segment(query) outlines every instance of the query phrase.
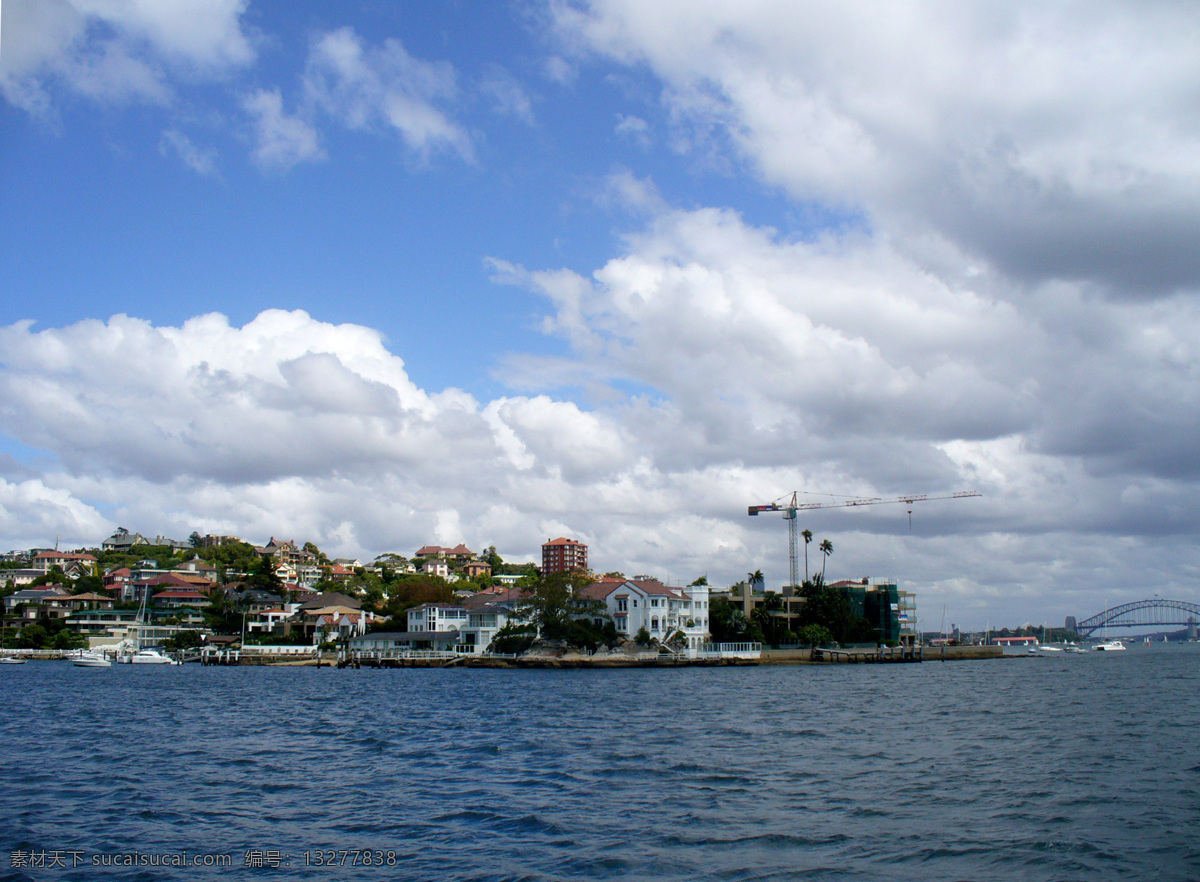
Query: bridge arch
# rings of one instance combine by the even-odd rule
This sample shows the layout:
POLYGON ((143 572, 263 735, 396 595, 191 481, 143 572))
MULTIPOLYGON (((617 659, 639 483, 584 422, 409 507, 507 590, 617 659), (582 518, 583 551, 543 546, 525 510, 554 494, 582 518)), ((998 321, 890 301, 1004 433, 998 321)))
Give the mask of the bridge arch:
POLYGON ((1085 638, 1104 627, 1139 627, 1161 625, 1195 625, 1200 618, 1200 604, 1156 597, 1151 599, 1132 602, 1113 607, 1091 617, 1077 622, 1076 631, 1085 638))

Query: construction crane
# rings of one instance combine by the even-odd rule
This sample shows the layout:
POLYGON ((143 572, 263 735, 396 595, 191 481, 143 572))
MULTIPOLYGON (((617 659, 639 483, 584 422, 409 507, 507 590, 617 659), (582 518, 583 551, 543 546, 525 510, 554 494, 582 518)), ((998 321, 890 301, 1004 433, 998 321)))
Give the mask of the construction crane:
POLYGON ((830 508, 852 507, 872 505, 905 503, 908 507, 909 522, 911 527, 912 504, 919 501, 943 499, 957 499, 983 496, 979 491, 957 491, 949 495, 937 496, 929 496, 925 494, 916 494, 884 499, 873 497, 852 497, 842 501, 828 502, 800 503, 798 499, 800 491, 793 492, 789 501, 785 503, 778 501, 763 505, 753 505, 748 508, 748 515, 756 516, 763 512, 783 512, 784 519, 788 521, 789 531, 789 562, 791 586, 800 585, 798 571, 798 547, 797 512, 802 511, 830 508))

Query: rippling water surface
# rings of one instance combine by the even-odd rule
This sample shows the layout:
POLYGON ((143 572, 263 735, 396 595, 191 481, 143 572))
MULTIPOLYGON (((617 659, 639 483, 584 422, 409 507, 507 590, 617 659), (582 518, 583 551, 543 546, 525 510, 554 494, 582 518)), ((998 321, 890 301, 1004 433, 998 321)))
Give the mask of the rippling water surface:
POLYGON ((12 879, 664 879, 1200 879, 1200 645, 1136 647, 1127 653, 912 665, 579 671, 369 670, 126 666, 90 670, 50 661, 0 668, 4 702, 0 733, 0 874, 12 879), (228 869, 92 868, 95 862, 136 854, 143 863, 171 855, 230 855, 228 869), (66 868, 13 868, 14 857, 59 851, 66 868), (354 862, 356 848, 381 853, 385 866, 313 866, 319 861, 354 862))

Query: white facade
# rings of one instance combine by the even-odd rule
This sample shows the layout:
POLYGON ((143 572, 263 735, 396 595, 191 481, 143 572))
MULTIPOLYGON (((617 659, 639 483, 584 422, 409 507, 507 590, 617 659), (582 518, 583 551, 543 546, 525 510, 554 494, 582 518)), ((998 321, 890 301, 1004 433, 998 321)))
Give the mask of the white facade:
POLYGON ((408 610, 407 623, 409 632, 431 632, 460 631, 468 624, 468 613, 465 608, 446 604, 427 603, 408 610))
POLYGON ((461 631, 460 645, 474 654, 482 654, 487 648, 498 631, 506 625, 512 612, 508 607, 497 604, 489 604, 481 608, 469 611, 468 625, 461 631))
POLYGON ((677 630, 683 633, 689 648, 697 648, 709 641, 709 589, 707 585, 682 587, 669 587, 650 579, 631 580, 602 580, 587 588, 588 594, 603 600, 619 634, 632 640, 643 626, 651 638, 663 641, 677 630))

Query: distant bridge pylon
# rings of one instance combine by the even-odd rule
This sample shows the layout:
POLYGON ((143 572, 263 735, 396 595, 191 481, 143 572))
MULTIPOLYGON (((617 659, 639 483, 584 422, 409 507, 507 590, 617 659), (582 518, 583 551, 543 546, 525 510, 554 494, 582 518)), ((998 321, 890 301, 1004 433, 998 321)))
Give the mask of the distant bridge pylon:
POLYGON ((1163 625, 1194 625, 1200 616, 1200 604, 1156 597, 1152 599, 1133 602, 1113 607, 1077 623, 1076 630, 1082 637, 1088 637, 1098 630, 1108 627, 1139 627, 1163 625), (1184 618, 1181 613, 1190 614, 1184 618))

